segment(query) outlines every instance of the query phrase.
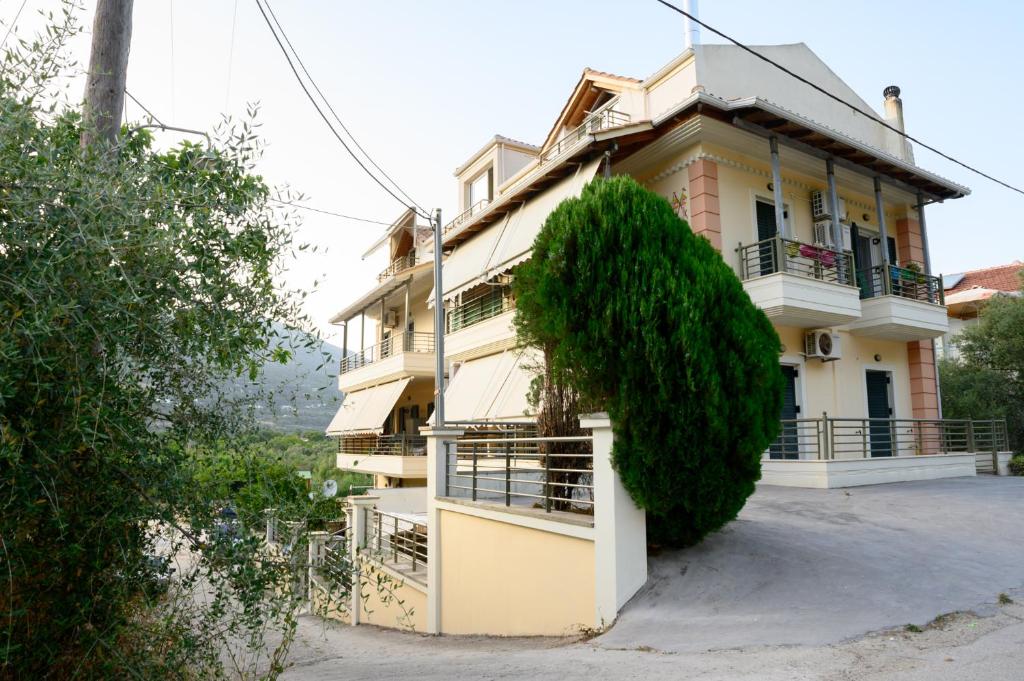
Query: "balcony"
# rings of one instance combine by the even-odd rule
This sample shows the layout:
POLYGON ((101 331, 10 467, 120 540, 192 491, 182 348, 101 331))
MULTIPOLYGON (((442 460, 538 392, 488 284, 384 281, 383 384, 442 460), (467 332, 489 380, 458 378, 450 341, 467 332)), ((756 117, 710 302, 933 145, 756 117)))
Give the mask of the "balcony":
POLYGON ((752 300, 776 325, 806 328, 834 326, 858 319, 861 315, 861 300, 854 282, 854 268, 851 254, 776 236, 752 244, 739 246, 740 272, 744 288, 752 300))
POLYGON ((376 383, 380 383, 409 376, 434 376, 434 334, 429 332, 394 333, 378 344, 350 354, 341 360, 339 371, 339 387, 346 392, 376 383))
POLYGON ((1004 475, 1009 455, 1006 422, 997 420, 955 420, 836 418, 825 415, 820 418, 783 420, 780 434, 765 452, 762 468, 763 484, 824 488, 833 488, 906 481, 972 476, 979 472, 997 472, 1004 475))
POLYGON ((411 268, 417 264, 415 251, 411 251, 407 255, 397 258, 384 270, 377 277, 379 283, 383 283, 394 276, 406 270, 411 268))
POLYGON ((922 273, 912 269, 893 266, 880 265, 857 271, 857 278, 860 289, 862 315, 860 319, 850 325, 851 332, 863 336, 899 341, 925 340, 939 337, 948 331, 948 320, 940 278, 922 273))
POLYGON ((426 437, 402 433, 391 435, 358 435, 339 437, 339 448, 337 458, 337 467, 344 470, 380 475, 397 478, 426 478, 426 437))
POLYGON ((496 285, 481 295, 463 301, 448 310, 446 314, 446 334, 450 334, 498 316, 513 309, 515 305, 510 293, 509 287, 496 285))

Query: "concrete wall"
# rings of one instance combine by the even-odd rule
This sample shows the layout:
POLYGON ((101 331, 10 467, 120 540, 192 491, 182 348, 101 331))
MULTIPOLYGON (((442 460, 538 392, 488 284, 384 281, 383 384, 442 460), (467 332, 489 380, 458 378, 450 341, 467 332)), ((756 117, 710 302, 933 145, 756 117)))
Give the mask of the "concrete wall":
MULTIPOLYGON (((420 632, 426 632, 426 590, 423 586, 377 564, 364 560, 361 592, 366 598, 360 598, 359 623, 420 632), (377 572, 388 575, 382 582, 382 588, 377 588, 377 572)), ((314 587, 311 592, 312 599, 311 612, 344 623, 351 623, 348 598, 344 605, 328 601, 328 595, 323 589, 314 587)))
POLYGON ((595 605, 594 548, 593 541, 480 517, 448 509, 440 511, 442 580, 440 587, 442 632, 449 634, 540 635, 564 635, 594 626, 595 605))
POLYGON ((933 455, 821 461, 773 460, 762 462, 762 478, 759 484, 817 488, 839 488, 887 483, 960 477, 970 477, 976 475, 975 454, 957 454, 953 455, 933 455))

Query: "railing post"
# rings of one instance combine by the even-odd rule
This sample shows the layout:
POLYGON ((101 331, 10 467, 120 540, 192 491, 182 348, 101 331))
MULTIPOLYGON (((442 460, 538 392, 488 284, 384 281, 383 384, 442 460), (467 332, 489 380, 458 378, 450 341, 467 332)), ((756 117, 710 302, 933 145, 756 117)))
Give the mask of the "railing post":
POLYGON ((472 472, 471 495, 473 501, 477 501, 477 485, 478 463, 478 444, 473 442, 472 451, 472 472))
POLYGON ((507 440, 505 446, 505 505, 510 507, 511 477, 511 467, 510 444, 507 440))
MULTIPOLYGON (((393 550, 393 561, 397 564, 398 558, 398 529, 399 531, 398 522, 398 517, 394 515, 393 519, 394 523, 393 531, 390 542, 393 550)), ((379 514, 377 517, 382 518, 379 514)))
POLYGON ((441 634, 441 610, 443 602, 441 588, 442 565, 441 554, 441 532, 440 521, 442 512, 438 505, 438 497, 450 495, 449 482, 449 459, 453 454, 456 459, 455 464, 457 473, 458 460, 457 438, 465 431, 445 427, 437 428, 428 427, 420 430, 421 435, 426 436, 427 476, 427 552, 427 580, 426 633, 441 634))
POLYGON ((324 550, 329 533, 323 531, 313 531, 308 533, 308 563, 307 586, 306 599, 311 613, 315 606, 315 580, 317 579, 319 571, 323 563, 324 550))
POLYGON ((580 417, 581 427, 591 430, 593 441, 594 561, 595 603, 594 628, 601 629, 609 626, 614 622, 618 611, 647 581, 646 512, 638 507, 624 487, 611 462, 611 452, 614 438, 610 420, 605 414, 595 414, 580 417))
POLYGON ((551 493, 550 470, 550 463, 551 455, 549 451, 545 456, 544 473, 544 484, 543 488, 545 497, 544 502, 546 512, 550 513, 552 504, 551 493))
POLYGON ((831 458, 831 446, 832 444, 830 438, 829 419, 827 411, 823 411, 822 418, 822 424, 823 432, 822 437, 824 445, 824 457, 821 456, 821 450, 819 447, 819 458, 823 458, 827 460, 831 458))
POLYGON ((266 519, 266 533, 265 540, 267 544, 275 543, 276 537, 276 508, 265 508, 264 512, 266 519))
POLYGON ((868 434, 868 422, 865 418, 862 422, 862 458, 869 458, 870 454, 869 455, 868 434))
POLYGON ((774 243, 773 245, 775 253, 775 272, 783 273, 787 271, 787 265, 785 251, 785 245, 780 232, 776 232, 774 243))
POLYGON ((991 452, 993 471, 994 475, 999 476, 998 443, 996 433, 996 421, 993 419, 991 423, 992 442, 991 447, 991 452))
POLYGON ((967 424, 967 444, 969 453, 976 453, 976 447, 974 427, 974 423, 973 419, 968 419, 967 424))
POLYGON ((350 608, 350 621, 353 626, 359 624, 361 601, 360 603, 361 582, 360 551, 366 546, 368 533, 367 512, 372 509, 379 498, 371 495, 355 495, 347 497, 347 501, 350 509, 350 528, 349 557, 353 572, 352 579, 352 590, 350 608))

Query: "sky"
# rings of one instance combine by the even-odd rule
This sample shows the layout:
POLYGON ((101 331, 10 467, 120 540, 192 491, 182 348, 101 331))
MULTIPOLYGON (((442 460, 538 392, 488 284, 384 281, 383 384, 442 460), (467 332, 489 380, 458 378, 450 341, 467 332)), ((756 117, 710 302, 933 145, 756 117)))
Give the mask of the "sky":
MULTIPOLYGON (((269 0, 301 58, 359 143, 422 206, 442 209, 445 221, 454 216, 458 197, 452 171, 496 133, 533 143, 541 142, 585 67, 644 79, 683 50, 683 18, 652 0, 521 0, 512 3, 487 0, 375 0, 269 0)), ((699 18, 750 45, 804 42, 878 111, 885 85, 901 86, 907 131, 948 154, 1024 188, 1024 128, 1016 124, 1024 103, 1021 73, 1024 68, 1024 3, 988 2, 839 0, 799 1, 703 0, 699 18)), ((253 0, 136 0, 127 89, 165 124, 209 130, 226 115, 241 117, 256 102, 266 149, 257 169, 270 184, 303 192, 310 206, 386 222, 396 219, 404 208, 363 174, 338 143, 301 92, 253 0)), ((946 274, 1024 259, 1024 198, 918 147, 917 164, 972 188, 970 197, 927 208, 933 270, 946 274)), ((340 340, 340 329, 327 323, 330 315, 366 291, 386 264, 384 251, 363 260, 364 250, 382 234, 384 227, 305 211, 295 240, 319 246, 291 263, 282 284, 309 290, 305 309, 328 338, 340 340)), ((24 37, 43 24, 38 12, 57 8, 58 0, 28 0, 15 30, 24 37)), ((84 34, 70 47, 79 63, 87 64, 94 1, 83 0, 84 34)), ((0 0, 0 19, 8 26, 18 10, 19 0, 0 0)), ((142 120, 144 112, 128 101, 128 118, 142 120)), ((725 42, 704 30, 703 43, 725 42)), ((173 144, 179 136, 166 134, 160 143, 173 144)))

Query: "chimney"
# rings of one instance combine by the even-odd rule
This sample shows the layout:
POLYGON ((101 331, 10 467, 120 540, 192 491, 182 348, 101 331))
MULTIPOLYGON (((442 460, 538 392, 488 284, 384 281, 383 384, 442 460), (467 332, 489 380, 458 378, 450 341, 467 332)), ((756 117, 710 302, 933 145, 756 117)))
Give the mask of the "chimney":
MULTIPOLYGON (((700 26, 688 17, 684 17, 684 50, 689 50, 700 44, 700 26)), ((683 10, 694 17, 699 18, 698 4, 698 0, 684 0, 683 6, 683 10)))
MULTIPOLYGON (((901 132, 905 131, 902 101, 900 97, 901 91, 897 85, 890 85, 883 90, 885 118, 886 122, 901 132)), ((886 131, 886 137, 887 141, 886 148, 890 153, 911 163, 914 163, 913 150, 908 140, 890 131, 886 131)))

